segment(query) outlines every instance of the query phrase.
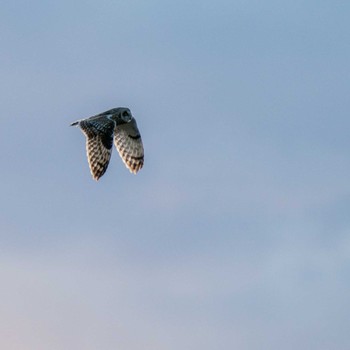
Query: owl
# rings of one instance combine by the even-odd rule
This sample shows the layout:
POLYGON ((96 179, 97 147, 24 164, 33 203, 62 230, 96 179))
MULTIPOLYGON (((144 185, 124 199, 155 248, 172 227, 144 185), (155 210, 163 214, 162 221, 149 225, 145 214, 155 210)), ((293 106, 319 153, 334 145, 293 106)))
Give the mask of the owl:
POLYGON ((136 121, 132 115, 130 109, 123 107, 114 108, 102 113, 85 119, 79 120, 71 124, 71 126, 79 126, 86 137, 86 149, 89 166, 93 178, 97 181, 104 174, 108 167, 111 155, 113 142, 121 158, 128 169, 135 174, 143 167, 144 159, 144 152, 142 140, 137 125, 136 121))

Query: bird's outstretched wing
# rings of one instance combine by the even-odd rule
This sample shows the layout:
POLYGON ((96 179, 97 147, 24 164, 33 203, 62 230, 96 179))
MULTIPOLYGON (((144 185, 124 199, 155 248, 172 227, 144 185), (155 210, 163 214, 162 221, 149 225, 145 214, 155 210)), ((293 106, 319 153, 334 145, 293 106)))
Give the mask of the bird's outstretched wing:
POLYGON ((113 135, 115 124, 114 122, 105 117, 97 117, 80 121, 79 125, 86 137, 86 149, 88 161, 91 173, 94 179, 97 180, 104 174, 108 167, 111 155, 113 142, 113 135))
POLYGON ((114 143, 118 151, 120 156, 128 169, 135 174, 142 168, 144 161, 144 152, 142 140, 136 122, 136 120, 132 117, 131 121, 127 123, 121 124, 117 124, 114 130, 114 143))

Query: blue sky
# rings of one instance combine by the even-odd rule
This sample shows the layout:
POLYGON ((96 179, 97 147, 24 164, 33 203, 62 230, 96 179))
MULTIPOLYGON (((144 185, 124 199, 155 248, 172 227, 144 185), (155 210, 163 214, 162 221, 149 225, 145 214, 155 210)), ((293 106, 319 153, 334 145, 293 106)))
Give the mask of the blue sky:
POLYGON ((0 18, 2 127, 0 141, 1 152, 0 243, 0 340, 1 348, 37 350, 80 349, 173 350, 177 349, 306 350, 347 349, 349 342, 350 234, 349 133, 349 5, 342 1, 120 1, 77 1, 8 1, 1 5, 0 18), (136 177, 129 173, 114 150, 108 171, 98 183, 91 178, 85 154, 85 139, 79 130, 69 127, 70 122, 119 106, 129 106, 138 122, 145 146, 145 166, 136 177))

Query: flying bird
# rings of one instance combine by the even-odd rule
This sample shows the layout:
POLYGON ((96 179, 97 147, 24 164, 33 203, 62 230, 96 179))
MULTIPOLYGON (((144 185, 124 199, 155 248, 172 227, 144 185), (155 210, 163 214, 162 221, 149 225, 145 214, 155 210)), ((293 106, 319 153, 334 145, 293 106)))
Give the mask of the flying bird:
POLYGON ((142 140, 137 125, 135 118, 133 117, 129 108, 121 107, 114 108, 100 114, 84 119, 79 120, 71 124, 71 126, 79 126, 86 137, 86 149, 88 161, 91 173, 96 182, 105 172, 109 164, 112 150, 113 140, 120 156, 128 169, 135 174, 142 168, 144 161, 144 152, 142 140))

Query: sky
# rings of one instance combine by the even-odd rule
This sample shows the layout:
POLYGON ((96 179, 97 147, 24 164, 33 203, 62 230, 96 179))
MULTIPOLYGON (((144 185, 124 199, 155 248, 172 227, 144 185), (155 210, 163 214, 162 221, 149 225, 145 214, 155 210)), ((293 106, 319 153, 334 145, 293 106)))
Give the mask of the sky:
POLYGON ((0 21, 1 170, 0 177, 0 348, 14 350, 119 349, 128 350, 229 349, 252 350, 343 350, 349 347, 350 281, 350 174, 349 148, 350 28, 349 19, 350 3, 336 0, 196 1, 137 0, 121 1, 18 1, 1 2, 0 21), (69 127, 69 123, 122 105, 130 108, 137 121, 145 147, 145 167, 135 176, 125 168, 115 149, 107 173, 97 182, 91 178, 85 152, 85 138, 78 129, 69 127))

